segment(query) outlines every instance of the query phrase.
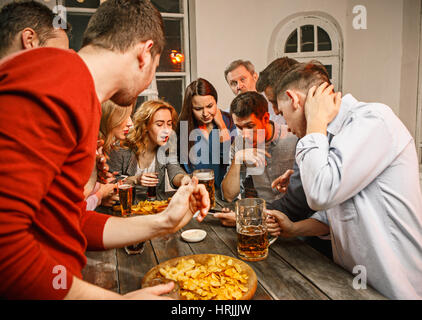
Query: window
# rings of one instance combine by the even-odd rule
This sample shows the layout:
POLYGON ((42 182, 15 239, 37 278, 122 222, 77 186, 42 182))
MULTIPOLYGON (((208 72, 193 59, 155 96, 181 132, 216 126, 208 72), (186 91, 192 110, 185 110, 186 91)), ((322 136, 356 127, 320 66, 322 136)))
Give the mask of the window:
POLYGON ((166 45, 160 59, 160 64, 157 70, 156 77, 156 84, 158 91, 158 97, 164 99, 174 106, 177 112, 180 113, 182 106, 184 90, 190 82, 189 30, 188 11, 188 0, 153 0, 154 5, 161 11, 164 23, 164 29, 166 37, 166 45), (178 56, 182 59, 177 60, 178 56))
POLYGON ((98 7, 103 1, 97 0, 59 0, 60 4, 66 7, 66 11, 67 21, 72 25, 70 44, 70 48, 77 51, 81 48, 82 44, 83 34, 88 24, 90 18, 95 12, 98 7))
MULTIPOLYGON (((160 64, 157 69, 156 76, 149 88, 140 94, 135 109, 146 100, 161 98, 173 105, 179 114, 181 110, 185 86, 190 83, 189 31, 188 10, 188 0, 152 0, 152 2, 161 13, 163 18, 166 41, 166 45, 160 59, 160 64)), ((68 22, 72 25, 72 36, 70 42, 70 47, 77 51, 81 48, 83 34, 88 24, 90 18, 103 0, 61 0, 61 4, 66 6, 68 22)))
POLYGON ((301 62, 307 62, 314 59, 320 61, 326 68, 331 80, 335 86, 335 90, 341 90, 342 85, 341 81, 342 61, 342 47, 341 34, 333 19, 325 15, 313 14, 296 16, 287 18, 275 31, 275 43, 270 45, 270 52, 272 50, 271 61, 279 57, 286 56, 293 58, 301 62))

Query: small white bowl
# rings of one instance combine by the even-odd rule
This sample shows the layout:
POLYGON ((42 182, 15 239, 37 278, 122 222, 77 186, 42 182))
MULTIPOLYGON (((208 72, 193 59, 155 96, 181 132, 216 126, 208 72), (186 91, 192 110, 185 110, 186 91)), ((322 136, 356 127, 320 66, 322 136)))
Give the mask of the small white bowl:
POLYGON ((197 242, 201 241, 205 238, 207 234, 205 230, 199 229, 191 229, 183 232, 182 232, 181 236, 185 241, 190 242, 197 242))

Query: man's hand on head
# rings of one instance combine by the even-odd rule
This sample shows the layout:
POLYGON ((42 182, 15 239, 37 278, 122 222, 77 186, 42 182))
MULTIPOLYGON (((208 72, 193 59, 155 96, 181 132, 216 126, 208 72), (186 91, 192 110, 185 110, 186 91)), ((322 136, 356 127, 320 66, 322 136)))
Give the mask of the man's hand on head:
POLYGON ((307 129, 306 134, 319 133, 326 134, 328 124, 336 117, 339 111, 341 103, 341 92, 334 93, 333 90, 334 86, 325 82, 318 87, 314 86, 309 89, 305 103, 305 116, 307 124, 307 129))

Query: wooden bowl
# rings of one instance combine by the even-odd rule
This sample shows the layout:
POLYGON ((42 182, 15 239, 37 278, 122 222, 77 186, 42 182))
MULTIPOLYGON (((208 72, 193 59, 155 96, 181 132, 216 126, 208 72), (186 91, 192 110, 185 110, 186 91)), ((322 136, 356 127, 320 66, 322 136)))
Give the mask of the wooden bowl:
POLYGON ((181 259, 186 259, 184 260, 193 259, 197 263, 205 265, 209 259, 216 256, 220 256, 226 259, 231 259, 241 267, 242 271, 248 275, 248 281, 246 285, 248 290, 239 300, 250 300, 254 296, 257 286, 257 277, 255 272, 249 265, 242 261, 236 258, 228 256, 223 255, 211 254, 198 254, 196 255, 190 255, 174 258, 161 263, 148 271, 145 275, 142 280, 142 288, 148 287, 152 280, 158 278, 163 278, 163 276, 159 273, 159 269, 167 266, 171 267, 175 267, 181 259))

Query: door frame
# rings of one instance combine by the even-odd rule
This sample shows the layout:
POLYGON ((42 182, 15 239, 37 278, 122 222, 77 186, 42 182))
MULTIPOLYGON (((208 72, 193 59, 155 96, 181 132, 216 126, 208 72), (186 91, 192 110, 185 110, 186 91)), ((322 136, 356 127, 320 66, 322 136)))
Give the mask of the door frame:
POLYGON ((421 1, 420 11, 419 30, 420 34, 419 35, 420 39, 419 44, 419 52, 418 61, 419 59, 418 68, 418 81, 417 104, 416 125, 416 130, 415 139, 417 150, 420 167, 421 172, 422 170, 422 138, 421 140, 422 132, 422 0, 421 1))

